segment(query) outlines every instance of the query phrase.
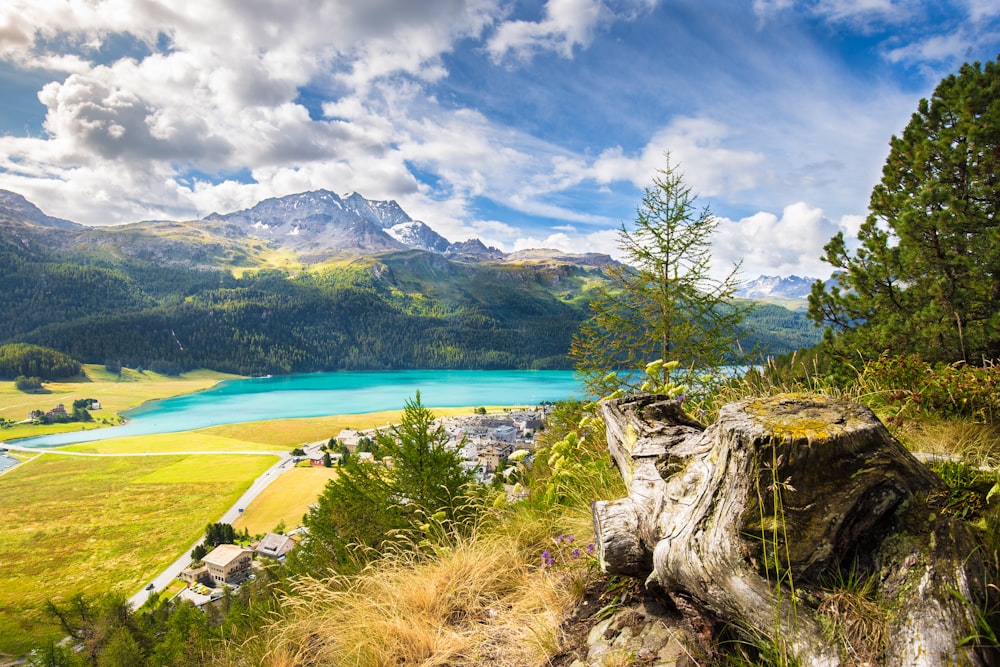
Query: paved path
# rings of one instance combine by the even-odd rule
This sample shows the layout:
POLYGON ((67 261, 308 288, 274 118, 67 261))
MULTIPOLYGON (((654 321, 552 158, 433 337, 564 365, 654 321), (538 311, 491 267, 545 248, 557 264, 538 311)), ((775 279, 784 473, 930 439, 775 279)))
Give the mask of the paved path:
MULTIPOLYGON (((280 460, 255 480, 251 485, 230 509, 225 512, 218 522, 231 524, 240 515, 241 511, 269 485, 282 474, 294 467, 291 455, 287 452, 279 452, 280 460)), ((191 545, 171 564, 158 575, 144 588, 129 598, 130 605, 134 608, 140 607, 154 591, 162 591, 170 584, 191 561, 190 553, 203 540, 201 538, 191 545)), ((318 442, 303 446, 307 453, 312 449, 318 450, 320 445, 327 441, 323 440, 318 442)), ((255 455, 268 452, 251 452, 255 455)))
MULTIPOLYGON (((254 481, 233 506, 228 509, 217 522, 232 524, 240 514, 262 491, 282 474, 293 467, 291 454, 287 451, 223 451, 100 453, 70 451, 55 449, 32 448, 9 444, 1 444, 9 450, 28 453, 93 457, 136 457, 194 455, 273 455, 278 457, 278 461, 254 481)), ((163 591, 191 561, 190 552, 202 541, 201 537, 197 542, 191 545, 171 564, 159 574, 144 588, 129 598, 128 602, 134 608, 141 606, 153 592, 163 591)), ((318 451, 320 446, 328 441, 324 440, 302 446, 308 455, 310 450, 318 451)))

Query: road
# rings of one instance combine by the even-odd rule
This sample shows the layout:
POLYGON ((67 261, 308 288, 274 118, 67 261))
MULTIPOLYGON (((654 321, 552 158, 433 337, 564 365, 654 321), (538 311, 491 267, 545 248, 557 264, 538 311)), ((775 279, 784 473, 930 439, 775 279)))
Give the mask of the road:
MULTIPOLYGON (((5 443, 1 446, 13 451, 41 454, 94 457, 135 457, 191 455, 274 455, 279 457, 278 461, 256 479, 234 504, 222 516, 217 522, 232 524, 240 514, 261 492, 282 474, 293 467, 292 457, 288 451, 277 452, 259 451, 223 451, 124 453, 97 453, 79 452, 51 449, 30 448, 5 443)), ((199 540, 188 547, 173 563, 168 566, 145 587, 130 597, 128 601, 133 608, 137 608, 143 604, 153 592, 163 591, 191 561, 190 553, 203 539, 199 540)), ((324 440, 302 446, 307 453, 311 450, 317 451, 324 440)))
MULTIPOLYGON (((269 485, 282 474, 294 467, 291 455, 287 452, 277 453, 281 457, 279 461, 257 478, 232 507, 227 510, 217 522, 221 523, 232 523, 249 504, 253 500, 269 485)), ((130 597, 128 601, 132 608, 136 609, 144 603, 154 591, 159 592, 164 590, 180 573, 191 561, 190 553, 202 541, 200 537, 197 542, 190 545, 179 557, 152 580, 149 585, 130 597)), ((312 449, 317 450, 326 440, 303 446, 307 453, 312 449)), ((253 452, 258 455, 265 452, 253 452)), ((228 454, 234 452, 221 452, 228 454)))

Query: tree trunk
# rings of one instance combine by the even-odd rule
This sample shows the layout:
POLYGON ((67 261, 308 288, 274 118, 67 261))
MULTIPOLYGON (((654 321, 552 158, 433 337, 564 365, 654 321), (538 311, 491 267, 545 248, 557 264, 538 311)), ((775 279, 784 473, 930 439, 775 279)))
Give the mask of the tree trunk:
POLYGON ((670 594, 691 598, 723 620, 773 640, 780 651, 804 665, 828 666, 857 663, 857 658, 826 631, 818 607, 825 593, 817 581, 855 566, 877 578, 878 598, 887 610, 885 647, 867 647, 881 665, 992 665, 991 656, 959 645, 974 629, 973 609, 958 596, 975 603, 983 593, 983 571, 969 535, 960 523, 942 517, 928 499, 943 489, 942 481, 901 446, 869 410, 856 404, 815 395, 794 394, 725 405, 716 423, 706 429, 685 415, 678 402, 646 394, 602 403, 610 452, 630 491, 629 498, 594 503, 593 512, 599 560, 605 571, 642 578, 670 594))

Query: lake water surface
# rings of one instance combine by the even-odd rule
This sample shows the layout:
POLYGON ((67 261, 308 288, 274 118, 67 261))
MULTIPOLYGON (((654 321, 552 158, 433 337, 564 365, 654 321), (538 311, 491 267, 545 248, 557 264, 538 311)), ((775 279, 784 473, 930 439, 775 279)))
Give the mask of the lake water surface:
POLYGON ((527 405, 582 397, 582 389, 573 371, 426 371, 345 372, 309 374, 225 381, 206 391, 151 402, 124 413, 128 423, 117 427, 51 435, 21 440, 16 444, 31 447, 49 447, 121 437, 184 431, 224 424, 283 418, 300 418, 401 409, 419 391, 423 405, 431 407, 450 407, 492 405, 527 405))

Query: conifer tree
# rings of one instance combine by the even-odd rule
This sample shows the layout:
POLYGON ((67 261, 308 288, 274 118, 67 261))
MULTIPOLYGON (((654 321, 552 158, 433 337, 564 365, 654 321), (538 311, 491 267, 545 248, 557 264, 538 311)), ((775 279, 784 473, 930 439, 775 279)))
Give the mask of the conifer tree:
POLYGON ((656 359, 681 362, 675 370, 668 364, 659 365, 660 382, 690 383, 697 375, 711 372, 738 360, 738 333, 746 310, 731 303, 737 286, 738 264, 721 281, 711 275, 711 240, 718 223, 707 207, 699 208, 695 196, 678 169, 670 164, 668 155, 667 164, 646 188, 631 231, 623 224, 619 232, 619 245, 626 263, 609 267, 611 286, 601 289, 591 301, 591 318, 584 323, 572 341, 570 354, 588 389, 602 396, 622 386, 635 390, 646 377, 639 372, 656 359))
POLYGON ((841 232, 826 245, 824 258, 839 274, 839 285, 828 288, 817 282, 810 297, 810 317, 836 334, 835 348, 842 356, 875 355, 887 349, 895 353, 915 352, 932 361, 979 363, 1000 356, 1000 126, 1000 62, 967 64, 939 84, 930 100, 922 99, 901 136, 893 136, 880 183, 872 191, 869 214, 858 233, 859 247, 852 252, 841 232))
POLYGON ((406 533, 436 514, 447 519, 457 518, 465 505, 461 499, 464 487, 473 479, 462 467, 459 454, 446 448, 448 437, 442 427, 433 425, 433 413, 423 405, 418 391, 414 400, 407 400, 401 422, 378 435, 374 447, 381 457, 391 457, 391 463, 362 461, 359 456, 351 456, 327 485, 320 497, 303 519, 309 538, 289 555, 294 568, 305 572, 321 572, 328 569, 349 571, 360 565, 370 553, 377 553, 395 536, 406 533))

